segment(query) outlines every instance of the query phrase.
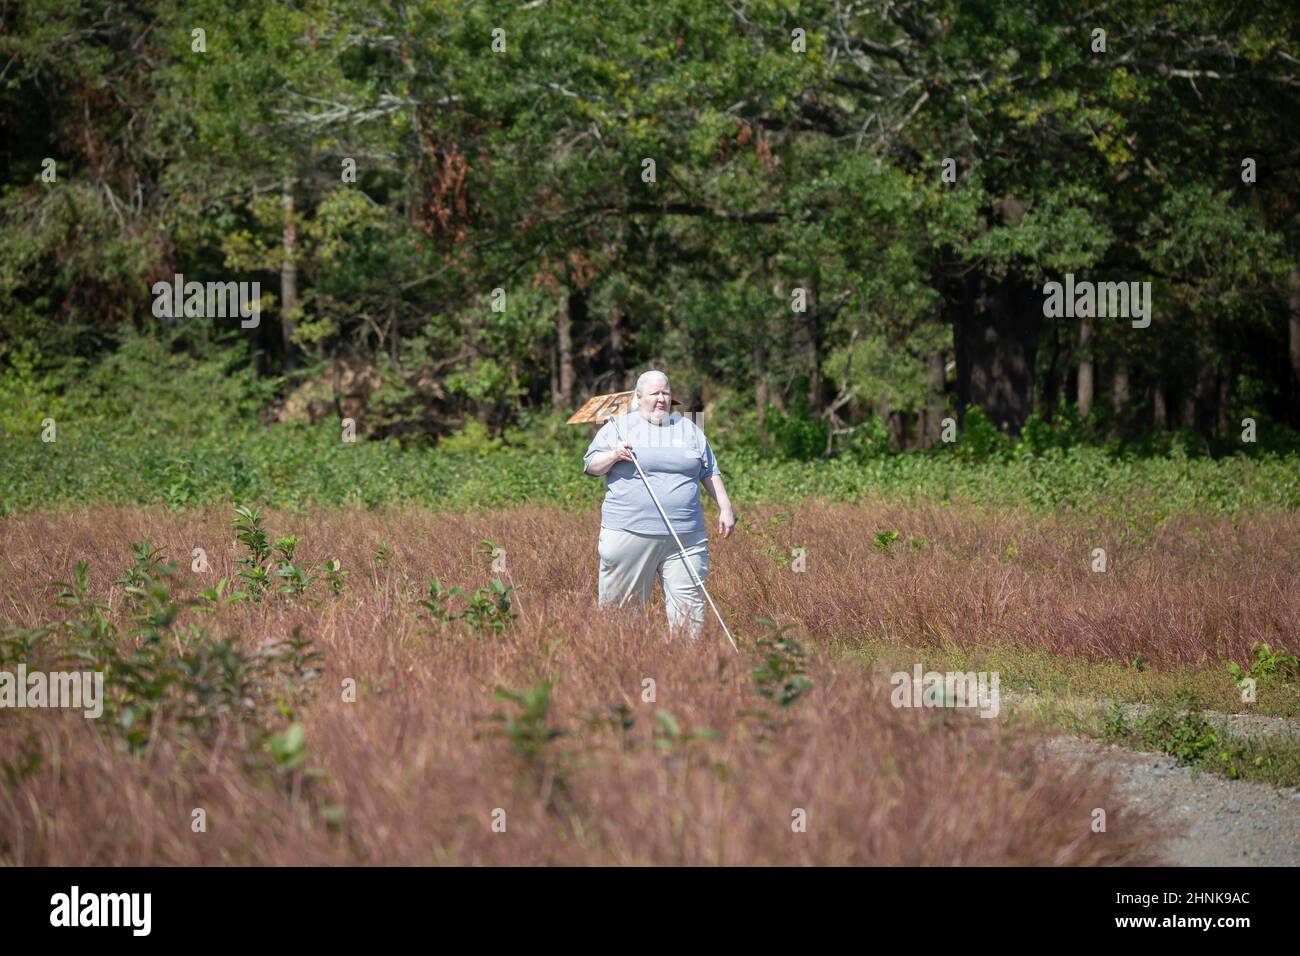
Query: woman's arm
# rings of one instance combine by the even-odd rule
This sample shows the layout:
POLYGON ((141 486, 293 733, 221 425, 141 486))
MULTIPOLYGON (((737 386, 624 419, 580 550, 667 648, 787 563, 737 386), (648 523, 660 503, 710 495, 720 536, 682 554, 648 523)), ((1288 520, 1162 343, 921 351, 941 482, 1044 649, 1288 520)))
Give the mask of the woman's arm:
POLYGON ((719 533, 724 537, 729 536, 734 526, 734 513, 727 493, 720 475, 714 474, 701 479, 706 492, 715 500, 719 507, 719 533))
POLYGON ((588 475, 595 476, 605 475, 620 460, 632 461, 632 457, 630 453, 631 444, 627 442, 621 442, 616 448, 611 451, 593 455, 585 471, 588 475))

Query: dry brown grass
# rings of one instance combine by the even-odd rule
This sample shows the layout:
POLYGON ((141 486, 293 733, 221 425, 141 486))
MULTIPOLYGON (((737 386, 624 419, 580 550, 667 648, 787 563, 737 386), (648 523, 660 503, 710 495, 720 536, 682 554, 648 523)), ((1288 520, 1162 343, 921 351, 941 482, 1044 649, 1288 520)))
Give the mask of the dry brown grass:
MULTIPOLYGON (((0 858, 16 864, 539 864, 1115 864, 1147 862, 1150 822, 1118 804, 1105 777, 1044 762, 1035 737, 952 711, 894 710, 887 676, 818 651, 831 636, 870 635, 916 645, 1014 642, 1098 660, 1143 654, 1153 664, 1245 657, 1256 639, 1295 651, 1298 517, 1281 515, 1227 522, 1175 522, 1141 543, 1110 528, 933 507, 809 505, 779 524, 771 510, 753 513, 730 540, 713 539, 710 589, 732 628, 752 642, 763 615, 798 624, 814 686, 767 735, 747 712, 765 704, 754 692, 751 653, 734 655, 713 623, 700 644, 666 643, 662 607, 597 614, 595 603, 597 517, 534 507, 469 514, 326 512, 303 518, 263 515, 271 535, 299 534, 303 563, 338 554, 352 577, 339 599, 316 584, 307 603, 234 604, 197 621, 251 645, 301 626, 326 655, 317 695, 299 716, 307 731, 309 775, 291 773, 271 782, 244 774, 231 748, 205 749, 166 729, 146 757, 130 757, 92 722, 69 713, 9 711, 0 720, 0 754, 42 753, 40 766, 18 782, 0 782, 0 858), (490 577, 474 546, 483 537, 505 546, 522 613, 509 634, 476 636, 428 624, 415 605, 433 579, 477 587, 490 577), (546 746, 555 753, 532 769, 500 739, 481 735, 513 706, 493 699, 494 687, 522 688, 554 678, 550 724, 568 732, 546 746), (656 748, 656 709, 668 710, 685 731, 709 728, 722 738, 656 748), (622 703, 635 723, 626 734, 588 719, 622 703), (808 573, 796 574, 773 559, 796 545, 808 549, 808 573), (881 529, 905 534, 887 555, 872 546, 881 529), (1092 574, 1088 555, 1106 546, 1111 569, 1092 574), (1108 833, 1089 830, 1094 807, 1107 808, 1108 833), (345 703, 338 688, 347 676, 358 681, 357 701, 345 703), (190 812, 205 809, 209 832, 191 833, 190 812), (793 808, 807 811, 807 833, 791 832, 793 808), (491 812, 506 809, 507 833, 491 832, 491 812), (657 702, 641 702, 642 679, 656 680, 657 702), (372 556, 386 538, 392 559, 380 568, 372 556), (326 807, 342 809, 343 823, 327 825, 326 807), (905 536, 927 539, 923 551, 908 547, 905 536)), ((32 514, 0 523, 0 554, 7 565, 3 619, 26 627, 61 616, 47 581, 68 578, 77 559, 89 560, 92 593, 118 606, 110 584, 130 561, 130 544, 146 537, 179 561, 200 545, 214 564, 206 583, 234 573, 237 556, 228 513, 97 509, 57 515, 32 514)))

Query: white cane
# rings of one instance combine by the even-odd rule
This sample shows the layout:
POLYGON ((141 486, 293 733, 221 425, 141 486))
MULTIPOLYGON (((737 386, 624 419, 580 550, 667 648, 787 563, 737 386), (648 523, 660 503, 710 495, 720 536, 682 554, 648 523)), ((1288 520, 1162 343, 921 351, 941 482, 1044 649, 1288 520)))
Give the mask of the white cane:
POLYGON ((676 532, 673 528, 644 473, 634 450, 629 447, 629 451, 638 472, 644 484, 678 546, 682 559, 695 583, 702 591, 735 651, 739 653, 738 647, 702 581, 696 573, 676 532))

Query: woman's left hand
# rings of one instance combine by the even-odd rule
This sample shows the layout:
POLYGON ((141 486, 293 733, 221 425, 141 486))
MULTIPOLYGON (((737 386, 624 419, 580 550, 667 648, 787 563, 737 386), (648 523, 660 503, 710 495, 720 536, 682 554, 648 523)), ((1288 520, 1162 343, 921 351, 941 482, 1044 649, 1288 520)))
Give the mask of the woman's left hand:
POLYGON ((722 537, 728 537, 733 530, 735 522, 732 508, 728 507, 720 510, 718 528, 722 537))

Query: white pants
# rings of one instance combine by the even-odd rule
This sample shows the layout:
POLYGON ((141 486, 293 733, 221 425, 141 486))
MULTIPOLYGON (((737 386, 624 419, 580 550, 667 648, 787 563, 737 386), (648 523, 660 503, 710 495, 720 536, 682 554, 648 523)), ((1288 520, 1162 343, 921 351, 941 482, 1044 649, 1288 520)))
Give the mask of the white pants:
MULTIPOLYGON (((602 607, 609 604, 647 603, 652 597, 655 578, 659 577, 664 596, 670 630, 686 625, 691 637, 697 637, 703 625, 705 599, 701 588, 696 586, 672 535, 648 535, 602 527, 599 536, 599 603, 602 607)), ((707 581, 709 570, 706 530, 679 536, 699 582, 707 581)))

